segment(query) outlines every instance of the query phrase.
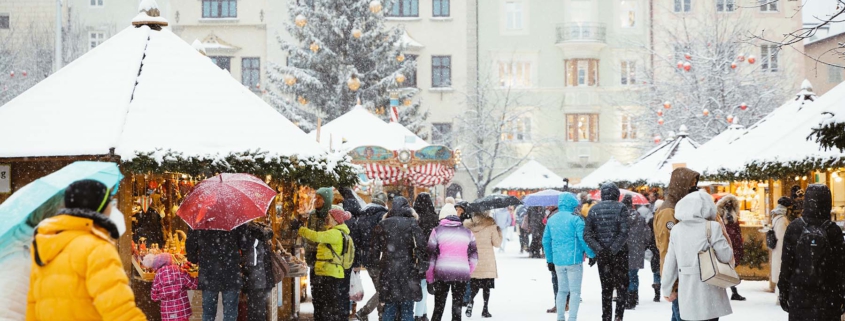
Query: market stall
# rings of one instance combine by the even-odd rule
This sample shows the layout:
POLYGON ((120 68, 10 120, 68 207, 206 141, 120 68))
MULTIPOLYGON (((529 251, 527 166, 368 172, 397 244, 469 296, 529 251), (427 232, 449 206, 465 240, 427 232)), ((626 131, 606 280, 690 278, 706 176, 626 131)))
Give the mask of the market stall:
POLYGON ((514 171, 494 186, 493 190, 499 192, 520 198, 520 199, 529 194, 546 189, 564 189, 566 185, 563 178, 553 172, 535 160, 531 159, 514 171))
MULTIPOLYGON (((626 181, 633 185, 655 185, 664 186, 668 185, 671 173, 676 167, 684 167, 693 153, 700 145, 689 137, 687 126, 683 125, 679 129, 677 135, 666 140, 644 154, 631 165, 629 166, 624 175, 616 179, 622 181, 626 181)), ((639 190, 642 188, 633 188, 639 190)))
POLYGON ((628 170, 628 167, 620 162, 611 157, 608 161, 586 176, 581 179, 579 183, 571 186, 576 189, 598 189, 603 182, 618 182, 618 178, 624 176, 628 170))
MULTIPOLYGON (((141 252, 167 251, 176 254, 183 252, 187 225, 175 215, 182 200, 196 182, 219 173, 247 173, 263 179, 279 192, 269 214, 263 220, 274 227, 279 251, 293 253, 287 258, 292 267, 290 276, 295 276, 299 267, 292 235, 285 234, 282 228, 292 213, 308 209, 309 187, 351 185, 357 181, 351 164, 340 155, 329 154, 303 132, 262 100, 169 30, 160 28, 168 23, 159 16, 153 1, 144 1, 133 27, 127 28, 0 108, 4 130, 18 135, 0 135, 0 169, 8 179, 0 182, 0 202, 17 189, 76 160, 101 160, 119 163, 124 176, 118 193, 119 207, 131 229, 119 240, 118 248, 126 270, 131 276, 137 302, 150 320, 159 320, 158 305, 149 298, 151 271, 143 265, 141 252)), ((273 314, 280 312, 287 317, 296 314, 296 282, 288 277, 282 291, 273 291, 273 314)), ((201 318, 199 295, 193 295, 194 319, 201 318)))

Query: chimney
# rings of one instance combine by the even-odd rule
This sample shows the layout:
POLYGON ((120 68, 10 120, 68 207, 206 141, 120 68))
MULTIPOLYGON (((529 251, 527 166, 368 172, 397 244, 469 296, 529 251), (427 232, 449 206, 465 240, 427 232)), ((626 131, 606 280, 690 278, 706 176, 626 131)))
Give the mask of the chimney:
POLYGON ((168 26, 167 20, 160 16, 160 10, 155 0, 142 0, 139 5, 139 13, 132 21, 132 25, 136 27, 136 28, 144 25, 149 26, 153 30, 161 30, 161 27, 168 26))

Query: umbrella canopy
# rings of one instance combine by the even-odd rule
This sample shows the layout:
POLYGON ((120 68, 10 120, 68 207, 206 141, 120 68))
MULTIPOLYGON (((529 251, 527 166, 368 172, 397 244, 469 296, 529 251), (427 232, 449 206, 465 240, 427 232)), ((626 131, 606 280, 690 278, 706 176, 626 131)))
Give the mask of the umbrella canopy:
POLYGON ((468 211, 470 213, 489 210, 491 209, 504 208, 504 207, 521 205, 523 203, 519 199, 513 196, 498 194, 492 194, 476 200, 470 203, 468 211))
MULTIPOLYGON (((647 198, 641 194, 625 189, 620 189, 620 194, 619 201, 622 201, 625 195, 632 195, 633 205, 645 205, 650 204, 647 198)), ((601 200, 601 194, 600 190, 594 190, 590 192, 591 198, 595 200, 601 200)))
POLYGON ((30 228, 35 226, 42 220, 53 215, 63 204, 64 191, 72 183, 79 180, 90 179, 98 181, 111 188, 111 194, 114 195, 117 191, 116 187, 122 176, 116 163, 85 161, 77 161, 47 176, 40 178, 25 186, 9 197, 4 203, 0 204, 0 241, 13 233, 20 227, 30 228))
POLYGON ((558 206, 558 201, 559 195, 564 193, 556 190, 548 189, 535 193, 529 194, 523 198, 523 202, 525 206, 558 206))
POLYGON ((207 230, 222 230, 229 231, 256 218, 264 216, 277 193, 260 179, 248 174, 221 174, 204 180, 194 187, 185 199, 177 212, 178 216, 182 218, 192 229, 207 230))

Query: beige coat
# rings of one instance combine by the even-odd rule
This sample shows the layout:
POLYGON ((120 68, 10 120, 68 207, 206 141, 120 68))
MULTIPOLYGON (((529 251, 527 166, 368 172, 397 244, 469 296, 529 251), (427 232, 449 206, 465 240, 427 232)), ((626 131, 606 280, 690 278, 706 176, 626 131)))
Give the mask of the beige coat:
POLYGON ((478 263, 475 270, 471 273, 471 278, 476 279, 493 279, 497 278, 497 268, 494 247, 500 247, 502 242, 502 235, 501 231, 496 224, 494 219, 488 216, 477 215, 470 219, 464 221, 464 226, 472 231, 474 235, 478 252, 478 263))
POLYGON ((786 230, 789 224, 789 221, 786 215, 788 210, 780 204, 771 212, 774 216, 772 222, 773 226, 772 227, 778 240, 776 246, 771 253, 771 274, 770 278, 771 282, 777 284, 778 282, 781 269, 782 254, 783 248, 783 241, 786 230))

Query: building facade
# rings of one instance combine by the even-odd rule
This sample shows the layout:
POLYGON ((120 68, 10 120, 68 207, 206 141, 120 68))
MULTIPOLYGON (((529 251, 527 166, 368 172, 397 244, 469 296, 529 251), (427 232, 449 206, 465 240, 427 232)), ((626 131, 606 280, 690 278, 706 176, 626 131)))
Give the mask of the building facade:
POLYGON ((842 58, 835 49, 841 48, 840 44, 845 42, 845 33, 840 33, 808 43, 804 46, 806 55, 804 58, 805 63, 806 77, 813 86, 814 91, 817 95, 821 95, 825 93, 842 82, 845 78, 845 71, 842 58))

